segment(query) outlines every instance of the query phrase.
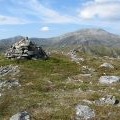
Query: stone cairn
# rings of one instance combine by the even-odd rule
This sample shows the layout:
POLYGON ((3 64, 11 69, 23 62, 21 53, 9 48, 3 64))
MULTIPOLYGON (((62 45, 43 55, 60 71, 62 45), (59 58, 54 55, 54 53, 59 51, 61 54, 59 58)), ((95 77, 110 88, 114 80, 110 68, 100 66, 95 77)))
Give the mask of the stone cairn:
POLYGON ((17 42, 11 46, 11 48, 6 51, 5 56, 9 59, 47 59, 48 57, 44 50, 40 47, 37 47, 35 43, 29 40, 28 37, 22 39, 18 42, 17 42))

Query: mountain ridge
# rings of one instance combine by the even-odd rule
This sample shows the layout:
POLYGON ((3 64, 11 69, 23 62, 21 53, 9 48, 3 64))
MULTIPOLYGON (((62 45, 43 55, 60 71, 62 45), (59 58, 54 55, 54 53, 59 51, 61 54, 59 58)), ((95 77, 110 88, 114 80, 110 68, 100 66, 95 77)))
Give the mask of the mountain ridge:
MULTIPOLYGON (((113 52, 117 54, 116 51, 120 54, 119 49, 118 51, 120 44, 120 36, 112 33, 108 32, 105 30, 98 28, 93 28, 89 29, 86 29, 78 30, 74 32, 67 33, 56 37, 48 38, 29 38, 30 40, 35 42, 38 46, 42 46, 46 48, 50 47, 54 49, 60 49, 62 48, 67 49, 65 48, 70 47, 70 49, 74 49, 73 48, 77 49, 81 47, 87 48, 86 49, 87 51, 97 51, 97 47, 103 47, 109 51, 113 52), (93 49, 94 47, 94 50, 93 49)), ((0 40, 0 51, 5 50, 10 47, 13 43, 21 39, 24 36, 16 36, 16 37, 0 40), (8 43, 9 43, 9 45, 5 44, 8 43)))

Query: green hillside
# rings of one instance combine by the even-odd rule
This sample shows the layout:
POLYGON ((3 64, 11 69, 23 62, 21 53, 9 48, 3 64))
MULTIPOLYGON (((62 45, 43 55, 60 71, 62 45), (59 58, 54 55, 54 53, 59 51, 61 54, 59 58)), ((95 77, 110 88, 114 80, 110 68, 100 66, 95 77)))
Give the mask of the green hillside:
MULTIPOLYGON (((0 58, 0 66, 13 65, 19 66, 20 72, 14 76, 10 74, 1 77, 1 80, 9 80, 14 79, 18 80, 21 85, 20 87, 5 88, 0 99, 0 120, 9 120, 10 117, 18 112, 25 110, 29 112, 33 120, 75 120, 75 106, 80 103, 83 104, 88 104, 83 102, 83 100, 87 100, 92 101, 97 100, 105 95, 110 94, 116 96, 117 99, 120 99, 120 95, 119 93, 120 87, 120 83, 109 85, 101 85, 98 80, 100 76, 104 75, 105 72, 108 75, 115 75, 120 76, 120 59, 112 59, 105 57, 98 57, 90 56, 83 54, 79 53, 79 56, 83 57, 86 60, 78 64, 72 62, 68 56, 58 53, 56 54, 51 54, 50 59, 45 61, 39 60, 18 60, 20 61, 14 60, 6 60, 2 55, 0 58), (108 69, 102 69, 98 67, 104 62, 110 62, 114 66, 114 70, 108 69), (88 66, 93 69, 96 71, 88 71, 83 70, 83 66, 88 66), (92 76, 84 76, 87 72, 92 76)), ((95 104, 88 105, 95 110, 96 115, 95 120, 119 120, 120 116, 120 107, 118 106, 110 105, 98 106, 95 104), (112 113, 109 115, 107 114, 112 113)))

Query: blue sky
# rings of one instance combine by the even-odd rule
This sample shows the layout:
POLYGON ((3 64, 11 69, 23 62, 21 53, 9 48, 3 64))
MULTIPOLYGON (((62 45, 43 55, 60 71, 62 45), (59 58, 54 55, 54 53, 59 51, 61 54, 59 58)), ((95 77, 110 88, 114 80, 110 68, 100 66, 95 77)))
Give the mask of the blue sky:
POLYGON ((102 28, 108 31, 113 33, 120 34, 120 12, 119 14, 120 8, 120 0, 0 0, 0 39, 5 38, 11 37, 19 35, 27 36, 32 37, 52 37, 60 35, 69 32, 85 28, 102 28))

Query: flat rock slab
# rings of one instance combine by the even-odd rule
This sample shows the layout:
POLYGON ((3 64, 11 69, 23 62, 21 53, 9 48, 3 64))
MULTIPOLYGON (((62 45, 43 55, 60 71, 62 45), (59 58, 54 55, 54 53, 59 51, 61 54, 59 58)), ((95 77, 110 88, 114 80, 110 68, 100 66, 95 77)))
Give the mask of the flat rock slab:
POLYGON ((118 76, 101 76, 99 80, 100 83, 103 84, 110 84, 118 82, 120 82, 120 77, 118 76))
POLYGON ((94 110, 92 110, 89 106, 83 105, 77 105, 76 110, 76 115, 75 119, 78 120, 89 120, 95 117, 95 113, 94 110))

